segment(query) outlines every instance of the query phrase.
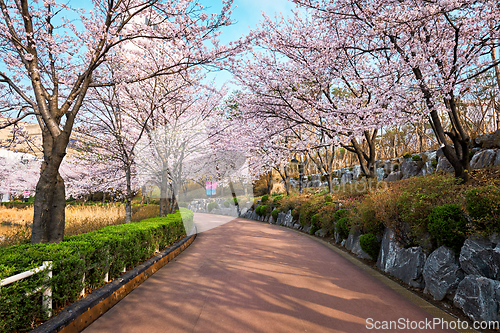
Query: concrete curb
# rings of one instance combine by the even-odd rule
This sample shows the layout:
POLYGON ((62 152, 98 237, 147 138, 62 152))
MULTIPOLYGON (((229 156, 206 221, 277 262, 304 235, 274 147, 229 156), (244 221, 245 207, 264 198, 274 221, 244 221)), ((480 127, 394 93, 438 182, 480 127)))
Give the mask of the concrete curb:
POLYGON ((194 234, 185 237, 173 245, 168 247, 157 255, 98 289, 89 294, 85 297, 64 308, 61 312, 31 331, 35 333, 62 332, 66 333, 81 332, 88 326, 112 307, 157 271, 178 255, 193 242, 197 234, 195 229, 194 234))

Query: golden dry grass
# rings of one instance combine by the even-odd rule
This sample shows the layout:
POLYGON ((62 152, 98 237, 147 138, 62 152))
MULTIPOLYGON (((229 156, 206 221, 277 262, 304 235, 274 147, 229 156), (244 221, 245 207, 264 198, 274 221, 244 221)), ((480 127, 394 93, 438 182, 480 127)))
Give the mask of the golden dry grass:
MULTIPOLYGON (((65 235, 70 236, 84 233, 99 229, 106 226, 126 223, 125 205, 106 204, 108 205, 97 205, 93 206, 87 205, 74 205, 66 207, 66 216, 65 235)), ((7 208, 0 205, 0 223, 6 223, 16 225, 10 230, 3 234, 0 240, 0 246, 22 243, 30 239, 31 231, 30 227, 33 217, 33 206, 26 208, 7 208)), ((132 221, 137 222, 147 218, 155 217, 159 215, 159 206, 155 205, 150 205, 146 206, 132 206, 132 221)))

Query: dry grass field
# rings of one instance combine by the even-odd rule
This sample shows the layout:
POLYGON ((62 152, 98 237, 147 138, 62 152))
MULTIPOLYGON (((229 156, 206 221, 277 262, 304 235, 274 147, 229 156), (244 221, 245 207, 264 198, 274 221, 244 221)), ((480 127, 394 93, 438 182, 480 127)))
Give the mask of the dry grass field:
MULTIPOLYGON (((80 234, 96 230, 109 225, 121 224, 125 223, 125 205, 108 204, 104 205, 70 205, 66 207, 66 227, 65 234, 68 236, 80 234)), ((0 240, 0 246, 4 246, 21 243, 27 241, 31 235, 31 225, 33 217, 33 205, 26 208, 7 208, 0 205, 0 223, 15 225, 4 232, 0 240)), ((155 217, 159 215, 159 206, 155 205, 145 205, 141 206, 132 206, 132 221, 137 222, 147 218, 155 217)))

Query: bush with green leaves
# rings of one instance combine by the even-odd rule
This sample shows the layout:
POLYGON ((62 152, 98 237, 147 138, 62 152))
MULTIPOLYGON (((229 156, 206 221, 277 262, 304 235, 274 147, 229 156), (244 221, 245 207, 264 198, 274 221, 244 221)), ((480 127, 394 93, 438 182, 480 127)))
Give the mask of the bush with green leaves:
POLYGON ((342 217, 336 222, 335 226, 335 230, 339 235, 341 238, 342 239, 346 239, 349 235, 349 229, 350 225, 349 220, 347 217, 342 217))
POLYGON ((109 226, 89 233, 67 237, 60 243, 32 244, 23 244, 0 248, 0 280, 11 276, 41 266, 44 261, 52 261, 52 279, 45 273, 39 273, 27 278, 2 287, 0 295, 0 330, 6 332, 27 330, 32 328, 33 323, 46 319, 41 300, 43 289, 32 294, 30 293, 38 287, 49 284, 52 289, 53 305, 55 309, 63 307, 77 300, 82 289, 92 290, 105 284, 104 277, 109 272, 109 278, 117 278, 122 272, 124 267, 132 268, 151 257, 158 249, 162 249, 176 241, 186 233, 183 222, 192 224, 193 213, 182 207, 180 212, 159 218, 147 219, 140 222, 109 226))
POLYGON ((467 221, 462 211, 458 205, 450 204, 445 204, 445 205, 434 207, 428 218, 428 227, 431 237, 437 241, 439 245, 443 245, 452 249, 458 254, 466 238, 467 229, 466 225, 467 221))
POLYGON ((225 208, 229 208, 233 203, 234 205, 234 200, 230 199, 232 200, 226 200, 223 204, 225 208))
POLYGON ((409 152, 405 152, 407 153, 404 153, 402 157, 406 159, 408 159, 412 157, 412 156, 409 152))
POLYGON ((333 201, 332 196, 329 194, 328 193, 325 197, 325 202, 330 203, 333 201))
POLYGON ((446 175, 433 174, 425 177, 416 177, 409 181, 405 185, 403 191, 397 200, 398 224, 394 224, 392 227, 396 234, 401 245, 407 246, 424 245, 420 242, 425 241, 425 236, 428 230, 428 217, 434 207, 450 203, 456 203, 457 199, 457 185, 460 180, 446 175))
POLYGON ((423 159, 418 155, 414 155, 411 157, 413 161, 420 161, 423 159))
POLYGON ((207 207, 208 211, 209 212, 210 212, 215 209, 219 208, 219 206, 216 202, 213 202, 209 203, 207 207))
POLYGON ((311 217, 311 227, 309 231, 310 234, 312 235, 321 228, 319 219, 320 215, 318 214, 316 214, 311 217))
POLYGON ((494 232, 499 232, 500 212, 500 188, 492 186, 488 186, 483 188, 476 188, 471 190, 466 193, 466 205, 469 216, 474 220, 476 230, 490 234, 494 232))
POLYGON ((255 213, 259 216, 265 216, 269 214, 270 212, 271 207, 268 205, 260 205, 256 208, 255 213))
POLYGON ((279 215, 280 211, 279 209, 275 209, 271 212, 271 216, 272 216, 274 221, 276 222, 278 218, 278 213, 279 215))
POLYGON ((369 255, 372 259, 376 261, 377 260, 380 249, 380 243, 376 236, 372 233, 368 233, 360 236, 359 239, 360 246, 363 251, 369 255))
POLYGON ((267 203, 269 199, 269 195, 265 194, 267 195, 263 195, 261 199, 261 201, 263 204, 267 203))
POLYGON ((349 212, 347 209, 340 209, 334 212, 333 216, 336 222, 337 221, 342 218, 348 216, 349 212))

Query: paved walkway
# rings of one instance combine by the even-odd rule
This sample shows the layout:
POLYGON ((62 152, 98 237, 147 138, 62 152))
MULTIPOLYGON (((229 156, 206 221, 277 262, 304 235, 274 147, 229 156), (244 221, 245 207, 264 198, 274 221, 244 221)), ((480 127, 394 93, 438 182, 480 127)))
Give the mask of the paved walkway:
MULTIPOLYGON (((173 261, 161 269, 85 330, 86 333, 99 332, 313 332, 368 332, 366 318, 372 318, 379 321, 396 321, 400 318, 416 321, 433 321, 429 314, 320 243, 289 229, 248 220, 203 214, 195 214, 195 222, 199 230, 210 229, 199 234, 193 244, 173 261)), ((406 330, 390 329, 377 332, 403 332, 406 330)), ((425 332, 417 329, 410 332, 425 332)))

